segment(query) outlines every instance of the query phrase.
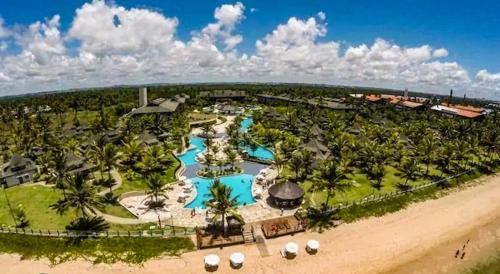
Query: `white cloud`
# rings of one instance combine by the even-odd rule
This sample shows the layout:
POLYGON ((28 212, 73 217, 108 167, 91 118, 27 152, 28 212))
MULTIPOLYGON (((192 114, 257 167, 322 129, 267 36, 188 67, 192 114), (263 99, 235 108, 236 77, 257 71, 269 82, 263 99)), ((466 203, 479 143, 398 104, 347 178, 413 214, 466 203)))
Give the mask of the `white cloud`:
POLYGON ((480 70, 476 75, 475 80, 475 84, 479 87, 492 89, 496 91, 500 91, 500 72, 498 73, 490 73, 486 70, 480 70))
POLYGON ((448 56, 448 52, 445 48, 442 48, 434 50, 433 55, 433 57, 438 58, 443 58, 448 56))
POLYGON ((78 40, 83 44, 81 50, 97 54, 117 54, 140 53, 151 50, 161 50, 173 46, 175 31, 178 25, 178 20, 175 18, 168 18, 157 12, 145 9, 132 9, 128 10, 122 7, 106 4, 105 1, 94 0, 93 2, 84 4, 81 8, 77 9, 76 14, 69 32, 69 37, 78 40), (118 20, 119 24, 114 25, 118 20))
POLYGON ((237 26, 245 17, 245 6, 239 2, 220 6, 214 10, 214 20, 198 31, 193 31, 190 39, 182 41, 175 36, 179 23, 176 17, 167 17, 160 12, 141 8, 129 9, 102 1, 95 0, 78 8, 66 35, 60 31, 60 19, 57 15, 43 22, 36 22, 25 28, 6 29, 0 18, 0 31, 13 37, 20 50, 18 54, 7 53, 0 55, 0 90, 7 90, 13 93, 40 90, 121 84, 137 84, 153 82, 242 81, 280 81, 362 85, 395 88, 409 88, 431 92, 445 92, 451 88, 465 91, 486 97, 499 96, 500 84, 500 73, 490 73, 486 70, 480 71, 472 81, 466 70, 457 62, 444 62, 438 59, 448 56, 445 48, 434 49, 429 45, 406 47, 378 38, 371 44, 350 45, 341 51, 341 42, 325 39, 327 31, 326 16, 322 11, 314 17, 303 19, 292 17, 255 42, 255 53, 250 55, 238 53, 236 47, 243 41, 243 36, 237 32, 237 26), (70 40, 76 40, 81 46, 75 49, 67 49, 70 40))
POLYGON ((256 8, 251 8, 250 11, 252 13, 256 12, 259 10, 256 8))
POLYGON ((317 13, 317 17, 322 21, 326 20, 326 14, 322 11, 321 11, 317 13))
POLYGON ((2 82, 6 82, 11 80, 11 79, 2 73, 0 71, 0 83, 2 82))
POLYGON ((201 32, 202 33, 195 34, 199 40, 200 39, 207 40, 207 42, 215 44, 215 43, 220 42, 224 45, 226 50, 231 50, 235 47, 242 42, 243 38, 241 35, 234 35, 233 32, 236 26, 244 17, 244 10, 245 8, 243 4, 238 2, 233 5, 226 4, 219 7, 215 9, 214 16, 216 22, 207 25, 201 32))

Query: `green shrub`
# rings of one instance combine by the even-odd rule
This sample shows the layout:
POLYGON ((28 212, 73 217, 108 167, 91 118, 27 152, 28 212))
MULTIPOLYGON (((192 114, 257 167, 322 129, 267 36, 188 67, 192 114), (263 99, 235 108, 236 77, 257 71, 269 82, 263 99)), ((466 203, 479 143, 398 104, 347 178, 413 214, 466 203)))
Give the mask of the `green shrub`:
POLYGON ((77 259, 83 259, 91 262, 95 264, 102 263, 110 264, 120 262, 131 264, 141 264, 151 259, 165 255, 174 256, 178 256, 184 252, 194 250, 194 244, 189 238, 181 237, 159 238, 142 238, 122 237, 91 239, 83 239, 80 241, 69 241, 68 239, 10 234, 0 234, 0 253, 16 253, 20 255, 22 259, 48 259, 54 265, 77 259))

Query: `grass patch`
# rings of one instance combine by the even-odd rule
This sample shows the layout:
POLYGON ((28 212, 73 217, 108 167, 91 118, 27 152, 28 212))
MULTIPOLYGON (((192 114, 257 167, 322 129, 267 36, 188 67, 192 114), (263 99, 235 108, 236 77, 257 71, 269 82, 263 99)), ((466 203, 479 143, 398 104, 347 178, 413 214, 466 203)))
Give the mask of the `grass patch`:
POLYGON ((43 237, 21 235, 5 234, 0 234, 0 253, 15 253, 21 255, 21 259, 47 259, 54 265, 78 259, 83 259, 96 264, 100 263, 111 264, 120 262, 130 264, 141 264, 151 259, 165 255, 176 256, 188 251, 194 250, 194 244, 189 238, 181 237, 159 238, 136 238, 122 237, 91 239, 84 239, 77 244, 68 242, 67 239, 43 237))
MULTIPOLYGON (((29 228, 38 229, 64 229, 66 225, 77 216, 71 210, 61 216, 48 207, 56 202, 62 195, 57 189, 47 187, 34 185, 22 185, 6 189, 7 196, 13 208, 22 205, 29 221, 29 228)), ((14 222, 9 212, 6 199, 2 189, 0 193, 0 218, 0 225, 9 226, 14 226, 14 222)))
MULTIPOLYGON (((382 186, 380 190, 375 189, 372 185, 373 182, 364 174, 358 171, 355 171, 351 174, 349 174, 346 180, 352 182, 352 187, 342 192, 336 192, 334 197, 333 195, 328 203, 333 206, 341 203, 345 204, 351 202, 356 201, 368 196, 385 194, 397 191, 397 184, 405 182, 405 179, 401 178, 398 170, 394 167, 390 165, 385 166, 386 173, 382 181, 382 186)), ((311 179, 307 179, 301 184, 305 192, 306 205, 317 205, 317 206, 326 201, 327 191, 313 191, 312 188, 315 182, 311 179)), ((408 181, 409 186, 414 186, 430 182, 429 179, 421 177, 415 181, 408 181)), ((286 168, 283 174, 288 177, 292 176, 292 172, 286 168)), ((437 172, 431 168, 431 173, 437 172)), ((316 176, 317 174, 312 175, 316 176)))
POLYGON ((102 212, 107 214, 119 217, 126 218, 136 218, 135 216, 122 206, 120 205, 114 205, 106 204, 102 212))
POLYGON ((395 212, 405 208, 412 203, 429 199, 437 198, 436 191, 439 187, 433 186, 428 188, 408 194, 395 197, 383 201, 377 202, 370 202, 360 205, 354 205, 348 208, 340 210, 340 216, 342 220, 348 223, 364 218, 374 216, 382 216, 386 214, 395 212))

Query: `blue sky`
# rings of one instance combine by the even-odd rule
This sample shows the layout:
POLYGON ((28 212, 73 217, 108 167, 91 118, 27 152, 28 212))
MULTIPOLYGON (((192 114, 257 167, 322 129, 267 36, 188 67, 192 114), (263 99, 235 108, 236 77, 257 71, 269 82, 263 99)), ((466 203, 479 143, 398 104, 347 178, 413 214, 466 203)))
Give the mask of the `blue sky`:
MULTIPOLYGON (((232 36, 241 35, 243 40, 234 47, 238 54, 257 55, 256 41, 263 39, 280 25, 285 25, 292 16, 304 21, 314 16, 318 25, 322 24, 327 30, 326 34, 315 36, 314 43, 328 43, 333 41, 339 44, 339 54, 343 55, 349 47, 358 47, 364 44, 371 48, 377 38, 402 48, 417 48, 427 44, 433 49, 446 48, 448 55, 437 60, 442 63, 455 62, 467 72, 471 82, 475 81, 476 74, 484 69, 487 73, 485 78, 491 92, 480 96, 497 97, 500 89, 500 17, 497 13, 500 9, 500 1, 412 1, 406 0, 392 1, 363 1, 291 0, 259 1, 241 1, 244 11, 243 15, 230 31, 232 36), (326 13, 326 20, 322 21, 317 16, 318 12, 326 13)), ((56 14, 60 16, 58 28, 68 53, 79 54, 82 40, 77 34, 77 39, 65 39, 76 17, 75 11, 89 1, 66 0, 62 1, 48 0, 44 1, 32 0, 0 0, 0 18, 3 18, 4 26, 14 32, 38 21, 44 23, 56 14)), ((175 29, 175 39, 187 43, 193 36, 193 32, 199 32, 208 24, 214 22, 214 10, 225 4, 235 5, 235 1, 116 0, 107 2, 109 6, 119 6, 129 11, 132 7, 158 13, 167 18, 178 18, 178 24, 175 29)), ((388 86, 403 88, 405 79, 395 79, 392 86, 386 77, 381 81, 377 78, 359 81, 353 75, 346 78, 339 77, 341 83, 388 86)), ((0 56, 13 56, 25 50, 16 40, 15 34, 3 39, 10 45, 0 56)), ((4 76, 11 80, 7 87, 21 92, 29 89, 25 80, 20 87, 4 72, 4 76)), ((459 89, 474 91, 479 85, 468 84, 457 85, 459 89)), ((412 80, 408 86, 427 90, 427 83, 422 84, 412 80)), ((438 92, 451 84, 437 85, 433 83, 429 89, 438 92)), ((41 83, 34 86, 40 89, 57 87, 41 83)), ((221 41, 212 41, 222 53, 221 41)), ((63 83, 61 87, 74 87, 79 84, 63 83)), ((235 75, 221 80, 235 80, 235 75)), ((206 75, 197 79, 205 80, 211 76, 206 75)), ((305 76, 305 82, 314 81, 305 76)), ((169 81, 175 81, 175 77, 169 77, 169 81)), ((273 80, 265 77, 262 81, 273 80)), ((481 88, 485 87, 485 83, 481 83, 481 88)))

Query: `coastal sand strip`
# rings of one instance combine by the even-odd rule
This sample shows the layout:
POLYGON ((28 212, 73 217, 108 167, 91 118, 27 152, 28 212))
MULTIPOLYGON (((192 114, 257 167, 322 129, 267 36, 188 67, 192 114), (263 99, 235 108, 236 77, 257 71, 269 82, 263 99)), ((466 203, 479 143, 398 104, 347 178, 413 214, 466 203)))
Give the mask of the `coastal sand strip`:
MULTIPOLYGON (((203 266, 203 256, 210 253, 218 254, 222 259, 220 269, 215 273, 382 273, 403 267, 421 259, 448 243, 460 242, 471 233, 492 225, 500 216, 500 176, 489 178, 484 184, 451 194, 442 198, 412 205, 408 209, 377 218, 371 218, 344 225, 321 234, 309 232, 267 241, 266 245, 270 253, 268 257, 262 257, 256 245, 241 245, 218 249, 204 250, 185 254, 178 258, 164 258, 151 261, 140 267, 120 264, 94 266, 87 262, 79 261, 62 264, 52 268, 48 266, 46 261, 20 261, 17 255, 0 255, 0 267, 2 273, 11 274, 37 273, 41 272, 54 274, 65 273, 205 273, 203 266), (299 255, 293 260, 282 259, 279 252, 288 241, 297 242, 301 249, 299 255), (229 256, 234 252, 243 252, 246 257, 245 264, 241 270, 232 270, 229 266, 229 256), (305 243, 312 238, 319 240, 322 247, 317 255, 309 255, 304 251, 305 243)), ((452 259, 451 255, 444 257, 443 264, 432 262, 433 265, 426 265, 427 273, 439 273, 443 271, 442 265, 452 259)), ((495 241, 498 236, 492 236, 488 241, 495 241)))

